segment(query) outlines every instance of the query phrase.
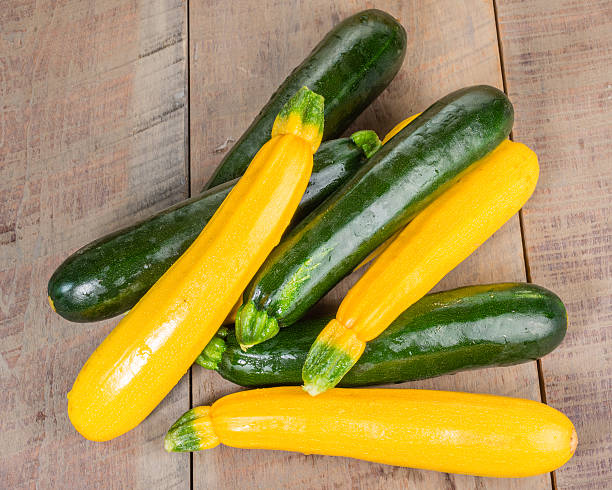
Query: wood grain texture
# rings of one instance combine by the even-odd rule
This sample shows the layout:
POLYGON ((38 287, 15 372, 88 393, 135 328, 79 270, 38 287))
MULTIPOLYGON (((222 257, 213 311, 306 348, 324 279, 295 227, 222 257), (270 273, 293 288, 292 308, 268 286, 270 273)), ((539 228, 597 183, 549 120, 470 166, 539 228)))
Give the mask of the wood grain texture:
POLYGON ((4 488, 116 488, 189 487, 189 461, 167 458, 160 442, 167 427, 188 405, 188 383, 182 382, 159 408, 136 430, 107 444, 87 442, 72 427, 66 414, 66 395, 85 360, 117 321, 86 325, 69 323, 52 312, 47 304, 46 285, 52 272, 70 252, 103 234, 148 215, 187 194, 185 158, 185 5, 179 0, 109 0, 104 2, 7 0, 0 9, 0 251, 0 412, 0 486, 4 488))
MULTIPOLYGON (((237 139, 278 85, 335 23, 364 8, 379 7, 398 17, 408 31, 408 50, 403 68, 391 85, 356 122, 351 129, 376 129, 381 136, 403 118, 425 108, 446 93, 464 86, 484 83, 502 87, 502 80, 493 7, 491 3, 477 0, 454 1, 371 2, 341 1, 290 2, 275 0, 268 2, 199 2, 190 4, 191 156, 192 192, 199 190, 223 155, 221 148, 230 140, 237 139)), ((451 475, 391 467, 343 458, 312 456, 283 452, 237 450, 221 446, 213 450, 194 454, 194 488, 412 488, 417 489, 466 488, 551 488, 549 475, 520 480, 503 480, 451 475)), ((518 217, 514 217, 509 223, 441 283, 438 289, 478 283, 525 280, 525 274, 518 217)), ((401 385, 511 395, 539 400, 539 386, 536 365, 531 363, 517 367, 485 370, 401 385)), ((239 388, 211 372, 195 367, 193 371, 193 401, 195 405, 207 404, 239 388)), ((356 273, 338 285, 316 308, 320 311, 333 311, 356 278, 356 273)))
POLYGON ((548 404, 565 412, 576 425, 579 443, 575 457, 555 474, 558 488, 612 488, 612 151, 612 131, 609 120, 612 107, 612 3, 604 0, 595 1, 497 0, 499 22, 509 94, 514 103, 517 115, 514 131, 515 138, 531 146, 540 157, 541 175, 535 194, 523 210, 527 256, 532 280, 557 292, 568 306, 569 328, 564 344, 542 362, 548 404))
MULTIPOLYGON (((143 424, 132 432, 107 444, 83 441, 67 420, 65 396, 84 361, 117 320, 83 326, 66 322, 49 310, 45 296, 47 278, 67 255, 94 238, 146 216, 187 195, 189 170, 192 192, 198 192, 232 141, 237 139, 281 81, 333 24, 362 8, 379 7, 400 18, 408 32, 408 53, 403 69, 387 91, 357 121, 351 129, 373 128, 382 135, 398 121, 458 87, 479 83, 502 86, 493 4, 486 0, 383 2, 334 1, 190 2, 190 46, 186 46, 186 2, 178 0, 110 0, 103 2, 7 0, 0 9, 0 356, 0 434, 0 487, 14 488, 189 488, 190 482, 189 456, 164 454, 161 443, 166 428, 189 406, 188 382, 185 378, 143 424), (186 70, 185 51, 188 47, 191 61, 191 169, 185 168, 186 70)), ((612 7, 609 1, 496 0, 507 87, 517 113, 514 136, 537 151, 543 169, 536 194, 524 209, 523 224, 531 279, 558 292, 568 305, 571 331, 560 349, 542 360, 548 402, 576 422, 580 442, 576 457, 556 474, 558 488, 612 488, 612 368, 610 330, 612 323, 612 144, 608 116, 612 99, 612 7)), ((522 480, 492 480, 396 468, 348 459, 265 451, 243 451, 222 447, 194 455, 193 487, 216 488, 551 488, 548 475, 522 480)), ((476 283, 525 279, 519 222, 516 217, 444 280, 436 289, 476 283)), ((517 367, 485 370, 401 385, 493 393, 540 399, 535 363, 517 367)), ((213 373, 193 368, 193 403, 206 404, 238 388, 213 373)), ((340 283, 316 308, 331 313, 359 273, 340 283)))

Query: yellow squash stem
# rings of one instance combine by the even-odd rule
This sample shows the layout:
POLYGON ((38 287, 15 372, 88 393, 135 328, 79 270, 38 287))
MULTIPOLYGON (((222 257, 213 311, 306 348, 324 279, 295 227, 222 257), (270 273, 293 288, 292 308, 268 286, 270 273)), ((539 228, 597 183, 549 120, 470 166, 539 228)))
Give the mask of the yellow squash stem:
POLYGON ((505 141, 461 176, 459 180, 436 199, 413 220, 375 261, 370 268, 351 289, 342 302, 336 316, 321 333, 312 345, 303 368, 304 389, 312 395, 316 395, 336 385, 361 356, 367 342, 380 334, 405 310, 421 298, 440 280, 486 240, 523 206, 535 188, 539 170, 536 154, 523 144, 505 141))
POLYGON ((524 477, 549 472, 561 466, 571 458, 577 445, 577 436, 571 421, 559 411, 539 402, 508 397, 440 391, 401 389, 333 389, 317 397, 310 397, 298 387, 280 387, 239 392, 221 398, 210 407, 196 407, 185 414, 172 426, 165 438, 166 451, 195 451, 214 447, 220 443, 239 448, 284 450, 315 454, 351 457, 386 464, 446 472, 493 477, 524 477))
POLYGON ((271 138, 256 155, 245 173, 195 241, 179 259, 157 282, 107 337, 84 365, 68 395, 68 413, 73 426, 87 439, 100 441, 112 439, 134 428, 151 412, 186 372, 221 325, 250 280, 279 240, 293 215, 309 180, 315 152, 322 138, 323 98, 303 88, 289 101, 276 119, 271 138))

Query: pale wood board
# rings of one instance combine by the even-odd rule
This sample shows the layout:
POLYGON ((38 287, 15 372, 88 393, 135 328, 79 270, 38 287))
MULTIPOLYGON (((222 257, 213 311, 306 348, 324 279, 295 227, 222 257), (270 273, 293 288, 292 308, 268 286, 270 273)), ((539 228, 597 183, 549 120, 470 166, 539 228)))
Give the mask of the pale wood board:
MULTIPOLYGON (((10 488, 190 488, 190 457, 164 454, 161 440, 168 426, 190 405, 187 376, 139 428, 107 444, 83 441, 67 420, 65 396, 84 361, 118 320, 88 325, 70 324, 51 312, 46 303, 46 283, 51 272, 70 253, 98 236, 143 218, 199 189, 232 143, 243 131, 279 83, 335 22, 361 9, 376 6, 397 16, 408 30, 408 53, 403 69, 386 92, 357 120, 352 129, 373 128, 382 135, 400 119, 423 108, 449 91, 469 84, 486 83, 502 87, 502 73, 516 110, 514 138, 536 149, 543 169, 536 194, 523 211, 523 231, 531 280, 557 291, 569 306, 570 330, 562 347, 542 361, 547 402, 568 414, 576 424, 581 444, 574 459, 555 474, 557 488, 612 488, 612 402, 609 328, 612 322, 611 132, 605 119, 612 101, 612 5, 606 1, 495 0, 384 2, 228 2, 164 0, 31 2, 14 0, 0 10, 0 350, 1 421, 0 486, 10 488), (190 58, 191 116, 187 127, 187 50, 190 58), (495 13, 498 21, 504 71, 500 65, 495 13)), ((520 480, 484 479, 396 468, 347 459, 264 451, 242 451, 222 447, 193 455, 193 488, 222 488, 551 488, 549 475, 520 480)), ((525 279, 519 221, 517 216, 435 289, 467 284, 525 279)), ((518 367, 486 370, 401 385, 494 393, 540 399, 535 362, 518 367)), ((193 371, 193 404, 208 403, 239 388, 197 367, 193 371)), ((354 274, 333 290, 316 310, 331 313, 359 274, 354 274)))
POLYGON ((89 443, 76 432, 68 420, 66 395, 83 363, 118 320, 86 325, 67 322, 52 312, 47 303, 46 286, 52 272, 68 254, 101 235, 131 223, 187 195, 187 173, 185 163, 185 86, 186 6, 179 0, 113 0, 93 2, 43 0, 36 2, 2 2, 0 9, 0 262, 0 414, 0 488, 138 488, 189 487, 189 460, 168 458, 162 448, 162 436, 173 417, 188 408, 188 382, 181 382, 156 411, 137 429, 109 443, 89 443))
POLYGON ((541 175, 535 194, 523 210, 527 257, 532 280, 557 292, 567 305, 569 320, 568 334, 562 346, 542 361, 548 404, 566 413, 577 427, 579 443, 575 457, 556 473, 557 488, 612 489, 612 131, 609 120, 612 107, 612 3, 605 0, 591 1, 497 0, 499 22, 508 91, 518 113, 514 128, 515 139, 526 143, 536 151, 540 159, 541 175))
MULTIPOLYGON (((203 2, 190 4, 191 191, 197 193, 224 154, 220 149, 229 140, 236 140, 278 85, 332 26, 345 17, 372 5, 345 0, 332 3, 321 0, 305 3, 276 0, 268 2, 203 2)), ((493 7, 488 1, 447 1, 384 2, 376 5, 400 19, 408 33, 408 49, 403 68, 389 88, 356 122, 352 129, 376 129, 381 136, 395 124, 412 113, 423 110, 441 96, 463 86, 484 83, 503 87, 493 7)), ((485 479, 398 468, 343 458, 312 456, 282 452, 238 450, 221 446, 214 450, 193 454, 193 488, 416 488, 551 488, 549 475, 520 480, 485 479)), ((522 281, 525 277, 519 221, 516 216, 474 255, 449 275, 438 288, 447 289, 454 286, 487 282, 522 281)), ((540 400, 536 363, 511 368, 493 369, 401 385, 510 395, 540 400)), ((193 401, 195 405, 207 404, 239 388, 196 366, 193 370, 193 401)), ((350 277, 332 291, 317 309, 332 311, 356 277, 350 277)))

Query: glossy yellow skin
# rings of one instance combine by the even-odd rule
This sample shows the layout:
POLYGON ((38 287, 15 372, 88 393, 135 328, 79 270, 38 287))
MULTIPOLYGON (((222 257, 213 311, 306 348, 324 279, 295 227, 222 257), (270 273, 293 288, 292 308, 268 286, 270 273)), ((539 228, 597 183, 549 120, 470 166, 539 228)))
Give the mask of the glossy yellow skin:
POLYGON ((274 122, 271 134, 273 139, 276 135, 283 134, 290 134, 299 135, 301 139, 309 144, 312 154, 316 153, 321 143, 323 134, 321 127, 313 124, 304 124, 301 115, 297 112, 292 112, 285 118, 277 117, 274 122))
POLYGON ((276 128, 276 135, 257 153, 244 175, 191 246, 146 294, 109 335, 87 361, 68 396, 68 414, 75 428, 87 439, 99 441, 112 439, 134 428, 152 411, 188 370, 204 347, 222 324, 250 280, 281 237, 295 211, 308 182, 312 168, 314 146, 308 125, 306 140, 295 127, 295 134, 278 134, 282 129, 276 128))
POLYGON ((201 450, 213 448, 219 445, 220 441, 215 432, 212 424, 212 420, 210 416, 211 407, 207 406, 202 406, 200 407, 196 407, 192 409, 194 414, 197 418, 191 422, 193 428, 193 432, 199 436, 199 443, 201 450))
POLYGON ((383 145, 387 143, 389 140, 420 115, 422 113, 418 113, 413 115, 402 121, 395 126, 387 133, 382 142, 383 145))
POLYGON ((232 309, 226 318, 223 323, 223 325, 231 325, 235 323, 236 315, 238 310, 242 304, 242 294, 239 300, 233 305, 232 309))
MULTIPOLYGON (((577 445, 577 436, 571 421, 560 412, 544 404, 528 400, 488 395, 409 389, 333 389, 316 397, 311 397, 298 387, 282 387, 238 392, 222 398, 213 404, 209 412, 203 416, 212 422, 213 436, 202 435, 201 449, 212 447, 218 442, 232 447, 285 450, 313 454, 344 456, 387 464, 446 472, 497 477, 524 477, 552 471, 570 459, 577 445)), ((208 434, 211 424, 204 424, 208 434)))
MULTIPOLYGON (((401 232, 398 232, 378 247, 367 256, 355 269, 356 271, 380 255, 401 232)), ((396 134, 422 113, 417 114, 413 115, 402 121, 389 131, 382 142, 383 145, 391 139, 396 134)), ((234 324, 236 315, 238 309, 242 303, 242 296, 232 310, 224 322, 224 325, 234 324)), ((296 124, 290 121, 289 124, 296 124)), ((320 142, 318 140, 317 149, 320 142)))
MULTIPOLYGON (((365 342, 378 336, 405 310, 425 295, 433 286, 484 242, 524 205, 534 191, 539 171, 536 154, 520 142, 503 141, 495 150, 478 162, 455 183, 416 217, 383 252, 362 277, 350 290, 340 305, 336 318, 322 331, 317 340, 347 353, 358 353, 356 357, 351 354, 351 358, 356 361, 365 347, 365 342), (339 332, 338 323, 346 328, 349 332, 339 332)), ((319 390, 309 386, 304 387, 314 395, 319 390)))

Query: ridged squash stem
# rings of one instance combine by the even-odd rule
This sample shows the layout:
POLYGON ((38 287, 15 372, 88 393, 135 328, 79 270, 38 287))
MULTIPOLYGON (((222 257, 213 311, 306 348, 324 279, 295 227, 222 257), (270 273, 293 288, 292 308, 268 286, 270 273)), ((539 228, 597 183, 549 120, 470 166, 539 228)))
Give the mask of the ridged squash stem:
POLYGON ((525 477, 549 472, 558 468, 571 458, 577 446, 577 435, 572 423, 564 414, 544 404, 530 400, 481 394, 409 389, 334 389, 317 397, 310 397, 298 387, 279 387, 238 392, 219 399, 210 407, 197 407, 187 412, 171 427, 163 443, 168 452, 195 451, 212 448, 220 444, 238 448, 284 450, 313 454, 351 457, 391 465, 489 477, 525 477))
POLYGON ((221 359, 223 353, 226 349, 225 339, 229 332, 228 327, 221 327, 215 334, 197 358, 195 363, 207 369, 216 370, 221 359))
POLYGON ((375 154, 379 150, 382 144, 375 131, 369 130, 361 130, 352 134, 350 137, 353 142, 358 147, 363 151, 366 158, 369 158, 375 154))
MULTIPOLYGON (((269 316, 266 311, 258 310, 252 301, 250 301, 239 307, 233 318, 236 324, 236 335, 243 350, 273 337, 279 332, 279 326, 277 320, 273 317, 269 316)), ((363 130, 352 134, 350 139, 363 151, 367 158, 369 158, 376 153, 381 146, 381 142, 375 132, 370 130, 363 130)))
POLYGON ((277 116, 274 122, 271 134, 271 140, 278 136, 291 135, 296 136, 305 142, 310 145, 311 152, 314 156, 321 143, 323 134, 323 119, 322 114, 324 102, 322 97, 303 87, 283 107, 277 116))
POLYGON ((323 119, 323 98, 303 87, 287 104, 275 122, 271 138, 255 156, 245 174, 231 191, 200 234, 186 251, 139 301, 95 351, 81 370, 68 397, 68 413, 73 426, 87 439, 99 441, 108 440, 123 434, 144 420, 187 371, 219 328, 250 280, 282 236, 294 213, 310 178, 314 154, 321 140, 323 119))
POLYGON ((370 268, 350 290, 340 305, 336 316, 321 333, 311 347, 303 368, 304 389, 313 396, 335 386, 359 359, 367 342, 378 336, 406 309, 420 299, 440 280, 466 258, 519 210, 534 191, 539 171, 536 154, 524 145, 506 140, 469 170, 452 186, 435 200, 416 217, 375 261, 370 268))

